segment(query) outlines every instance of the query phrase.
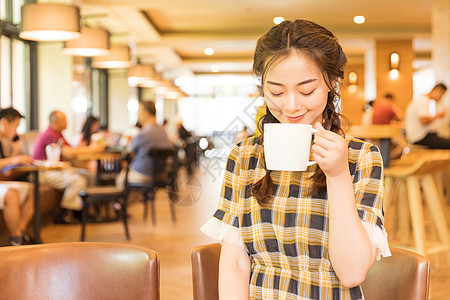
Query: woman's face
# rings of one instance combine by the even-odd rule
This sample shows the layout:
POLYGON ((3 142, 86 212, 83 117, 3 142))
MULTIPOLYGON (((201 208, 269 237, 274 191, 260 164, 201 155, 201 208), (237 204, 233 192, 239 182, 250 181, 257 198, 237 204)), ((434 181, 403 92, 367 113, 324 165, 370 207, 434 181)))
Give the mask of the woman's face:
POLYGON ((264 97, 268 108, 274 117, 278 119, 281 123, 289 123, 308 124, 313 125, 317 122, 322 123, 322 114, 326 106, 329 89, 318 67, 306 56, 299 52, 292 52, 289 56, 281 58, 273 64, 267 72, 263 85, 264 97))
POLYGON ((93 122, 91 125, 91 133, 96 133, 98 132, 100 127, 100 123, 98 122, 93 122))

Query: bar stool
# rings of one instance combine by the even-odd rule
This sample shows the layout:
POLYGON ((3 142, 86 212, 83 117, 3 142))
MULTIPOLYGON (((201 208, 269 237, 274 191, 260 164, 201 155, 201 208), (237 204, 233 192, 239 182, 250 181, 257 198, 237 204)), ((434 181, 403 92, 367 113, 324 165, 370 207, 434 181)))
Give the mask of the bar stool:
POLYGON ((385 189, 384 208, 387 214, 390 214, 390 209, 393 205, 395 200, 397 200, 397 214, 402 243, 408 242, 409 236, 409 220, 411 220, 414 244, 413 250, 424 256, 441 252, 446 252, 450 261, 450 231, 445 216, 443 204, 444 203, 442 185, 436 183, 436 174, 444 170, 450 163, 450 152, 442 151, 429 151, 420 153, 422 154, 410 164, 401 164, 385 169, 385 189), (437 233, 438 242, 430 246, 426 245, 424 213, 424 206, 426 202, 431 214, 431 224, 435 229, 437 233), (398 193, 399 197, 394 197, 394 186, 398 187, 398 193), (425 203, 422 199, 422 193, 425 199, 425 203))

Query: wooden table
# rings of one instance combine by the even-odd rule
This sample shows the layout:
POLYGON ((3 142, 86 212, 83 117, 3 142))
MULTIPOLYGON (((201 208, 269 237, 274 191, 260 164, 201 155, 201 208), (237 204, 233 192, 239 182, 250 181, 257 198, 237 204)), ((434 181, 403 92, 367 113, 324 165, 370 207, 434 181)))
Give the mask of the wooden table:
POLYGON ((33 218, 34 224, 34 237, 37 243, 41 243, 40 232, 40 208, 39 185, 39 171, 60 170, 68 164, 62 163, 58 163, 54 165, 46 165, 45 162, 37 162, 40 164, 34 165, 30 165, 20 166, 14 169, 14 171, 23 172, 28 172, 33 174, 34 192, 34 220, 33 218))
POLYGON ((350 127, 348 132, 351 136, 362 139, 367 140, 372 140, 379 141, 379 146, 383 161, 384 167, 389 167, 390 161, 391 139, 400 137, 402 136, 401 129, 400 125, 356 125, 350 127))

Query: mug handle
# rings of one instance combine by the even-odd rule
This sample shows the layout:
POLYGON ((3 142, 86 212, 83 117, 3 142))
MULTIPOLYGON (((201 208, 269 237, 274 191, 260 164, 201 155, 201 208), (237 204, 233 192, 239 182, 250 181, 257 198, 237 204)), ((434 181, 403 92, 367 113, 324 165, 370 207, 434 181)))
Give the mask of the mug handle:
MULTIPOLYGON (((320 131, 316 129, 311 127, 311 134, 313 135, 318 132, 320 131)), ((310 166, 316 164, 316 161, 308 161, 307 166, 310 166)))

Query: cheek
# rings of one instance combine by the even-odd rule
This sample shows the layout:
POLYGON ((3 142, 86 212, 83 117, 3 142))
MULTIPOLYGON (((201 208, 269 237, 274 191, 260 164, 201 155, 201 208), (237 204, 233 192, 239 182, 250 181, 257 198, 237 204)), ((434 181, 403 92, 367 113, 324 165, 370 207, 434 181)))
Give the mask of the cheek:
POLYGON ((282 105, 280 105, 281 101, 278 101, 274 99, 270 98, 266 96, 265 97, 265 102, 268 108, 272 114, 276 114, 277 112, 281 111, 281 109, 282 105))

